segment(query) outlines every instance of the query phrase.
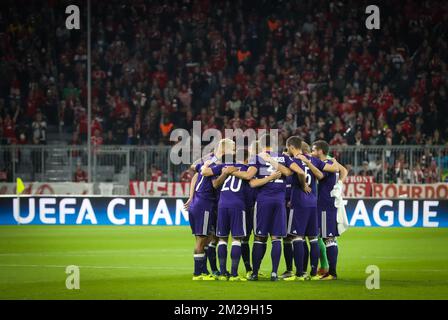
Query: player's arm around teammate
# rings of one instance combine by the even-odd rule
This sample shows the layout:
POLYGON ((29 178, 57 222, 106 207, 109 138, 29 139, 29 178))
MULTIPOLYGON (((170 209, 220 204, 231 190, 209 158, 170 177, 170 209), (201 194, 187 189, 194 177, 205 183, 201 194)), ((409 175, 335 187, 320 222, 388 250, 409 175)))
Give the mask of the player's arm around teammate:
POLYGON ((194 195, 195 186, 197 181, 198 175, 198 173, 196 172, 193 177, 190 183, 189 197, 185 204, 184 205, 184 209, 187 210, 188 210, 191 203, 193 199, 194 195))
MULTIPOLYGON (((282 175, 286 176, 291 176, 293 173, 293 171, 281 164, 273 158, 272 157, 272 156, 265 152, 263 152, 259 154, 260 158, 264 160, 266 162, 272 165, 272 167, 276 170, 280 171, 282 175)), ((298 168, 299 170, 301 169, 299 168, 298 168)))
POLYGON ((240 179, 246 180, 250 180, 256 175, 257 171, 257 169, 256 168, 251 166, 252 167, 249 167, 247 171, 239 171, 239 170, 232 173, 232 175, 240 179))
POLYGON ((276 171, 270 175, 260 179, 251 179, 249 183, 252 188, 255 188, 260 187, 272 181, 279 179, 282 175, 283 174, 279 171, 276 171))
POLYGON ((228 177, 230 175, 234 172, 238 170, 236 167, 232 166, 228 166, 223 168, 221 173, 219 177, 213 180, 213 186, 215 189, 219 189, 228 177))

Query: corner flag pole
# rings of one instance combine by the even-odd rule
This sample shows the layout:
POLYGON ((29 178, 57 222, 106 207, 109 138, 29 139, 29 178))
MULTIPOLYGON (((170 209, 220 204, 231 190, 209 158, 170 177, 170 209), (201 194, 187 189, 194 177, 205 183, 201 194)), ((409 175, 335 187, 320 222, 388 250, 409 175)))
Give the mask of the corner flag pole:
POLYGON ((17 221, 19 225, 21 224, 20 203, 20 197, 21 193, 25 190, 25 187, 23 182, 21 178, 17 178, 16 181, 16 187, 17 203, 18 217, 18 221, 17 221))

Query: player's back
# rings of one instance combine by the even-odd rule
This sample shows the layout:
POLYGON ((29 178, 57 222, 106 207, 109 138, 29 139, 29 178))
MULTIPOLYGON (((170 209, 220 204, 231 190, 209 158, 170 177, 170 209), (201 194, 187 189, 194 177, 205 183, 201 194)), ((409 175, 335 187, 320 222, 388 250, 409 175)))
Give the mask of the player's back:
POLYGON ((286 183, 285 200, 287 204, 291 199, 292 184, 294 183, 294 175, 293 175, 286 177, 286 183))
MULTIPOLYGON (((291 202, 292 206, 299 207, 317 207, 317 179, 305 162, 294 158, 293 161, 297 163, 300 168, 304 171, 305 175, 305 181, 311 189, 311 193, 306 193, 302 188, 299 181, 297 175, 294 175, 291 194, 291 202)), ((315 166, 320 170, 322 170, 325 164, 320 160, 309 155, 305 155, 312 163, 315 166)))
POLYGON ((249 209, 253 208, 255 204, 257 196, 257 188, 252 188, 248 182, 247 182, 243 184, 245 189, 246 201, 246 208, 249 209))
MULTIPOLYGON (((336 199, 331 196, 331 192, 337 182, 338 177, 338 173, 327 172, 323 172, 324 176, 318 183, 318 202, 319 206, 326 207, 334 207, 334 201, 336 199)), ((322 161, 327 164, 331 165, 334 163, 329 159, 322 161)))
MULTIPOLYGON (((247 188, 248 184, 247 182, 232 175, 229 175, 226 179, 222 185, 219 190, 219 197, 218 208, 241 208, 242 210, 246 210, 247 200, 247 188)), ((225 164, 219 165, 221 167, 218 174, 215 178, 220 175, 223 168, 227 166, 232 166, 236 167, 241 171, 247 171, 247 166, 243 164, 237 163, 233 163, 229 164, 225 164)))
MULTIPOLYGON (((201 173, 201 169, 204 163, 200 163, 196 165, 195 169, 198 173, 198 177, 195 186, 195 191, 194 195, 195 199, 198 199, 206 201, 216 201, 217 197, 217 193, 215 189, 212 184, 213 178, 209 176, 210 177, 203 176, 201 173)), ((217 165, 216 163, 212 163, 209 167, 213 167, 217 165)))
MULTIPOLYGON (((286 184, 285 177, 280 177, 282 178, 271 181, 264 185, 258 188, 257 193, 257 202, 272 201, 279 201, 284 202, 286 189, 286 184)), ((249 161, 249 166, 253 166, 257 168, 256 178, 260 179, 273 174, 276 170, 271 164, 266 162, 262 158, 257 155, 249 161)), ((272 158, 284 166, 286 162, 285 156, 272 152, 267 152, 272 158)))

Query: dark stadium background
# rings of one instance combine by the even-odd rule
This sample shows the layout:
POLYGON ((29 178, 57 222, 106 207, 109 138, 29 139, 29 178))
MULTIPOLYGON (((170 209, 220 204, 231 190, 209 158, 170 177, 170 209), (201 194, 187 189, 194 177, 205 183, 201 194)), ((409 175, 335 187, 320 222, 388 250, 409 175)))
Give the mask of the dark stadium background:
MULTIPOLYGON (((447 14, 445 1, 388 1, 371 3, 366 1, 200 1, 92 1, 92 118, 91 141, 93 146, 124 145, 169 146, 169 132, 176 128, 191 128, 193 120, 200 120, 203 128, 278 128, 283 139, 296 133, 309 142, 322 137, 333 145, 409 145, 428 146, 445 144, 447 139, 447 14), (365 7, 371 4, 381 5, 381 30, 367 30, 365 7)), ((40 145, 58 145, 81 146, 87 144, 86 11, 82 1, 9 1, 2 1, 0 21, 0 142, 2 146, 40 145), (81 9, 81 30, 66 30, 65 6, 77 3, 81 9)), ((398 152, 395 158, 365 174, 374 175, 385 170, 387 182, 398 182, 404 167, 417 183, 441 181, 441 174, 431 153, 412 162, 398 152)), ((30 180, 40 177, 42 162, 49 162, 47 153, 38 149, 25 161, 20 158, 11 160, 10 149, 4 149, 0 169, 0 180, 11 181, 20 173, 30 180)), ((73 157, 72 179, 76 179, 75 163, 85 166, 86 159, 73 157)), ((168 178, 179 182, 181 172, 176 171, 168 178)), ((362 158, 351 174, 362 172, 362 158)), ((165 168, 146 168, 152 175, 165 168)), ((81 172, 77 179, 85 179, 81 172)), ((344 162, 352 166, 351 159, 344 162)))

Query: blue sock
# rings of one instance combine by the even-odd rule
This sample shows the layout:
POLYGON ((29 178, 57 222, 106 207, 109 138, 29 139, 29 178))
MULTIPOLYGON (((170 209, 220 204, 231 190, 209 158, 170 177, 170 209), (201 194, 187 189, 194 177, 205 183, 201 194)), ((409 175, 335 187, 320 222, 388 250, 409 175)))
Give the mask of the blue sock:
POLYGON ((303 240, 301 239, 294 239, 293 242, 293 252, 294 260, 296 268, 296 275, 298 276, 302 276, 303 274, 303 269, 304 251, 303 240))
POLYGON ((304 245, 304 260, 303 271, 306 272, 307 270, 308 265, 309 261, 309 257, 310 253, 306 240, 303 241, 304 245))
POLYGON ((320 255, 320 252, 318 244, 318 239, 316 238, 317 239, 310 240, 310 257, 311 269, 310 274, 311 276, 315 276, 317 273, 318 264, 320 255))
POLYGON ((199 254, 194 254, 194 275, 197 276, 202 274, 204 270, 205 254, 206 253, 203 253, 199 254))
POLYGON ((258 273, 261 263, 262 260, 266 251, 266 243, 264 242, 258 241, 254 241, 252 253, 253 271, 254 274, 258 275, 258 273))
POLYGON ((241 253, 242 257, 246 270, 246 272, 252 271, 252 268, 250 262, 250 249, 248 241, 241 241, 241 253))
POLYGON ((232 242, 231 255, 232 264, 231 269, 231 275, 234 277, 238 276, 238 269, 239 263, 241 256, 241 243, 238 241, 234 241, 232 242))
POLYGON ((329 263, 329 274, 333 276, 337 276, 336 270, 338 254, 338 246, 336 241, 333 241, 327 244, 326 243, 326 247, 327 255, 329 263))
POLYGON ((227 259, 227 243, 223 241, 220 241, 218 244, 218 255, 220 268, 220 272, 223 276, 224 275, 227 273, 226 265, 227 259))
POLYGON ((285 241, 284 239, 283 244, 283 246, 284 258, 286 266, 287 271, 292 271, 293 252, 293 248, 292 243, 291 241, 285 241))
POLYGON ((207 248, 206 252, 207 258, 209 262, 212 273, 218 271, 217 267, 216 254, 216 244, 212 243, 210 243, 207 248))
POLYGON ((277 274, 280 261, 281 257, 281 251, 282 247, 281 243, 281 239, 274 239, 276 240, 272 240, 271 256, 272 264, 272 273, 273 273, 277 274))

